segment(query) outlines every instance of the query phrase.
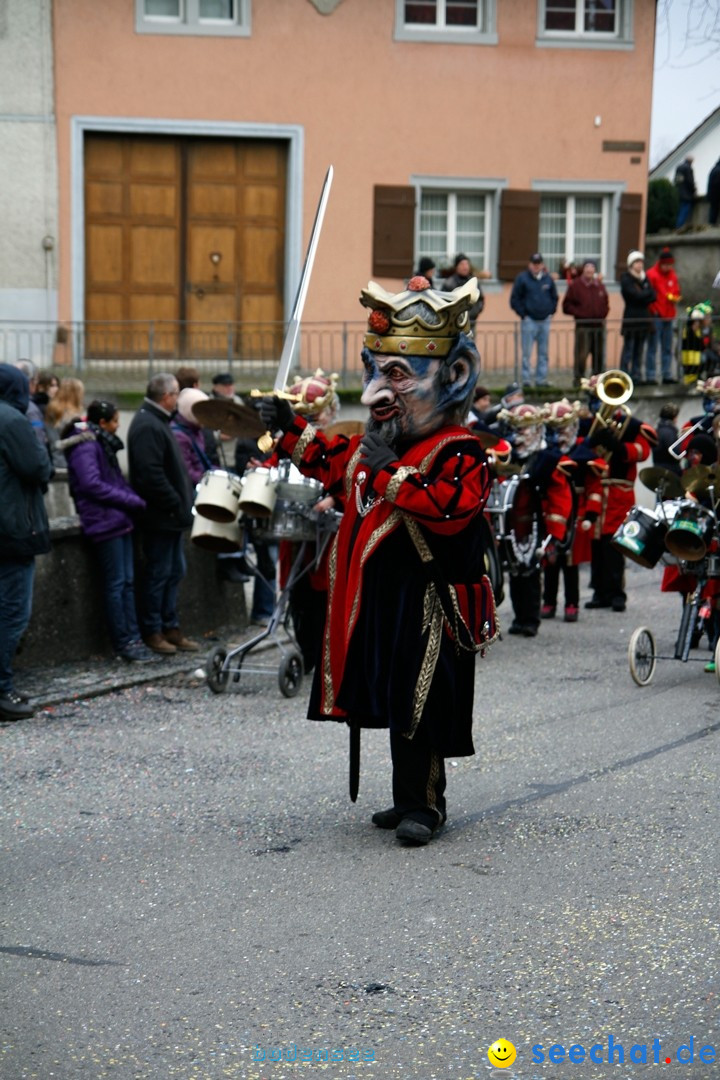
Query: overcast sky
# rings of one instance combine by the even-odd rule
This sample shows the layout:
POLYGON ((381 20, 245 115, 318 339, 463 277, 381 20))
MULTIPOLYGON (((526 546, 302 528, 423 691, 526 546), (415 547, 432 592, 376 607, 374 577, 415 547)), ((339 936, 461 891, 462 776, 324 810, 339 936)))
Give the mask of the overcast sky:
POLYGON ((720 0, 658 0, 650 162, 651 168, 668 153, 708 115, 720 106, 720 0))

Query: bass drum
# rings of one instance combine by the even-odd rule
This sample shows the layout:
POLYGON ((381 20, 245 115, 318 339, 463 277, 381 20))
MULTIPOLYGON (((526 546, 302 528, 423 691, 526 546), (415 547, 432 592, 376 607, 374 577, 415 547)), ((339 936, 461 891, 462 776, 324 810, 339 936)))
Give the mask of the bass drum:
POLYGON ((480 532, 483 549, 484 570, 491 583, 496 606, 497 607, 504 601, 504 579, 500 556, 491 526, 487 518, 483 514, 480 527, 480 532))

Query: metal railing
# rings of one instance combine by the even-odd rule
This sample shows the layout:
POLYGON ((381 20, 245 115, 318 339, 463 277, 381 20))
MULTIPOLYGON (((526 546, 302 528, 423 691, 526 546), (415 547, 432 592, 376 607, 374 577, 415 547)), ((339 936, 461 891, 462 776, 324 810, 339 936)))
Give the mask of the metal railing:
MULTIPOLYGON (((271 385, 286 329, 284 323, 188 323, 153 320, 130 322, 90 322, 58 324, 43 322, 0 322, 0 363, 30 358, 41 367, 78 376, 94 387, 141 388, 151 374, 189 364, 207 376, 220 371, 230 371, 241 388, 256 384, 271 385)), ((366 321, 303 323, 296 367, 309 373, 318 368, 339 373, 341 386, 352 387, 360 383, 362 368, 360 356, 367 327, 366 321)), ((485 382, 521 381, 520 322, 515 318, 494 322, 479 319, 475 329, 476 343, 482 359, 481 379, 485 382)), ((575 334, 574 321, 558 315, 552 321, 549 344, 549 376, 551 383, 561 386, 572 383, 575 334)), ((605 328, 605 368, 619 367, 623 342, 619 320, 607 320, 605 328)), ((685 317, 677 319, 673 350, 678 360, 685 317)))

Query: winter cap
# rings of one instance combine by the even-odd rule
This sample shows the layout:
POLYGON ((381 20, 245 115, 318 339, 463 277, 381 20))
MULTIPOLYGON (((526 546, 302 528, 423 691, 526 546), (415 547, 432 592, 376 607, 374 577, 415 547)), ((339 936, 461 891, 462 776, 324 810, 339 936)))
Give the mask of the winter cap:
POLYGON ((665 246, 660 251, 658 257, 658 261, 663 262, 669 262, 674 263, 674 257, 669 247, 665 246))
POLYGON ((540 263, 544 262, 543 257, 540 253, 536 252, 536 253, 531 254, 529 258, 529 262, 534 263, 540 263))
POLYGON ((467 255, 463 253, 459 253, 454 257, 453 267, 456 269, 460 262, 465 261, 470 262, 467 255))
POLYGON ((212 385, 222 385, 229 386, 234 385, 234 377, 229 373, 221 373, 214 376, 212 380, 212 385))
POLYGON ((196 425, 199 423, 193 412, 193 406, 202 401, 208 400, 208 395, 199 389, 191 388, 185 388, 180 393, 178 397, 177 407, 179 415, 185 420, 196 425))
POLYGON ((645 262, 645 257, 643 253, 639 251, 635 250, 630 252, 627 258, 627 266, 630 267, 634 262, 639 261, 645 262))
POLYGON ((425 256, 420 258, 417 271, 418 275, 428 276, 427 272, 435 269, 436 264, 432 258, 425 256))

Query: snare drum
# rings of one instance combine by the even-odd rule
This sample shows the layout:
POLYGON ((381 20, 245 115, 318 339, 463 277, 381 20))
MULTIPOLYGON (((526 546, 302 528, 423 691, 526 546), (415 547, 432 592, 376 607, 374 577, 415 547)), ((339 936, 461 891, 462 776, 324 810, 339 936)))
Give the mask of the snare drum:
POLYGON ((238 519, 230 523, 211 520, 197 513, 194 517, 190 538, 195 545, 204 549, 218 553, 226 553, 237 552, 242 548, 243 538, 243 532, 238 519))
POLYGON ((290 462, 286 461, 279 466, 279 476, 277 484, 277 497, 286 501, 312 505, 322 497, 323 487, 321 482, 305 476, 290 462))
POLYGON ((277 499, 272 515, 257 519, 254 524, 253 534, 257 539, 267 541, 312 541, 316 539, 316 524, 318 516, 306 507, 291 503, 285 500, 277 499))
POLYGON ((668 528, 665 543, 668 550, 679 559, 686 561, 697 561, 704 558, 713 535, 714 517, 710 511, 691 498, 681 500, 674 519, 668 528))
POLYGON ((657 563, 665 551, 665 540, 668 528, 666 522, 654 511, 642 506, 634 506, 628 513, 612 538, 612 545, 633 561, 646 568, 653 568, 657 563))
POLYGON ((195 508, 198 514, 213 521, 229 523, 238 518, 241 487, 241 480, 236 474, 221 470, 212 470, 205 473, 196 490, 195 508))
POLYGON ((239 507, 246 516, 257 518, 263 518, 270 517, 273 513, 277 497, 277 487, 278 475, 277 470, 263 467, 258 467, 246 471, 242 479, 242 491, 239 502, 239 507))

